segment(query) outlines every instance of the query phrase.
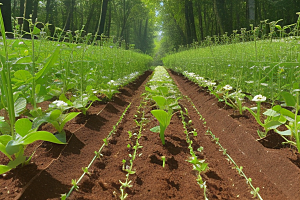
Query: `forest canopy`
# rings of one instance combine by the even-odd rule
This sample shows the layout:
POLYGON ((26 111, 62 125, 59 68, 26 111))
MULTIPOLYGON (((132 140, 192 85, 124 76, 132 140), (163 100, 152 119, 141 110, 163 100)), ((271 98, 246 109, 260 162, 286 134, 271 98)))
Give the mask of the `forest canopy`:
MULTIPOLYGON (((0 0, 5 26, 6 32, 12 32, 21 28, 18 25, 20 18, 31 19, 33 24, 39 22, 48 23, 48 34, 53 35, 56 26, 65 31, 69 31, 84 30, 85 34, 89 33, 101 35, 107 38, 114 38, 114 41, 120 41, 124 42, 129 46, 151 55, 157 54, 161 56, 169 52, 176 50, 181 46, 203 41, 208 36, 230 34, 235 30, 239 31, 243 28, 250 29, 250 25, 259 26, 263 21, 266 25, 273 21, 282 20, 278 22, 281 26, 296 23, 298 16, 296 13, 300 11, 300 0, 90 0, 86 1, 80 0, 0 0)), ((22 30, 29 32, 29 24, 25 19, 21 24, 22 30)))

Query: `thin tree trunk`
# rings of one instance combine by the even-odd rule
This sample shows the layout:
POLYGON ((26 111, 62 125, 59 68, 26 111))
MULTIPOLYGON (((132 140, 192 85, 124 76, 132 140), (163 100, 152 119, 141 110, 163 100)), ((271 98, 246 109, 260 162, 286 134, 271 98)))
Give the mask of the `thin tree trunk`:
POLYGON ((204 31, 203 24, 202 9, 202 3, 201 1, 196 4, 196 5, 198 12, 199 27, 200 29, 200 40, 204 40, 204 31))
POLYGON ((108 5, 109 0, 103 0, 102 6, 101 19, 99 31, 99 35, 102 35, 100 34, 104 33, 105 22, 106 20, 106 16, 108 5))
POLYGON ((255 22, 255 0, 248 0, 249 14, 249 23, 252 24, 255 22))
POLYGON ((216 0, 213 0, 214 6, 214 11, 217 23, 220 28, 220 33, 223 34, 224 32, 221 21, 218 11, 217 3, 216 0))
MULTIPOLYGON (((1 10, 3 18, 5 30, 7 32, 12 32, 11 17, 11 1, 9 0, 0 0, 0 3, 4 4, 1 6, 1 10)), ((11 34, 7 34, 7 37, 13 37, 13 35, 11 34)))
POLYGON ((112 19, 112 6, 110 2, 109 7, 108 21, 107 25, 106 32, 107 37, 110 37, 111 21, 112 19))
POLYGON ((33 25, 35 23, 37 19, 38 5, 39 0, 34 0, 33 5, 32 21, 33 25))

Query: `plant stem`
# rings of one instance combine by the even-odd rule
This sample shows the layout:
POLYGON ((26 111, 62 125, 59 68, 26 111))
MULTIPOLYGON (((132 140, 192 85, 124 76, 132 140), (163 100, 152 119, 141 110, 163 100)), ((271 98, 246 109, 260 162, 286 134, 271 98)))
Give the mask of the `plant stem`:
POLYGON ((4 25, 2 14, 0 8, 0 18, 1 30, 1 34, 3 39, 5 54, 5 62, 2 67, 1 73, 2 81, 3 87, 2 85, 3 92, 6 97, 8 111, 10 124, 10 131, 13 138, 15 137, 14 130, 15 118, 14 103, 13 94, 11 82, 10 67, 9 61, 7 44, 4 25))

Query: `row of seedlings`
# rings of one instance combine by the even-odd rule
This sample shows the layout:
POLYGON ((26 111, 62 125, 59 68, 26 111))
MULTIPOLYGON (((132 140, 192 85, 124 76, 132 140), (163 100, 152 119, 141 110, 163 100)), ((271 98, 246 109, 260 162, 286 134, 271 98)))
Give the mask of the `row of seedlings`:
MULTIPOLYGON (((134 161, 136 158, 141 156, 142 154, 139 150, 143 147, 140 143, 140 140, 142 136, 143 127, 147 124, 147 120, 145 117, 144 107, 145 103, 144 97, 137 109, 137 113, 135 114, 134 119, 136 126, 132 131, 128 131, 128 142, 127 147, 130 153, 128 155, 129 159, 123 159, 122 162, 122 170, 126 173, 126 177, 124 182, 123 183, 120 179, 119 181, 121 185, 120 188, 120 193, 119 198, 122 200, 126 199, 128 197, 128 193, 126 192, 126 188, 130 188, 133 186, 129 176, 136 173, 135 172, 133 167, 134 161)), ((118 196, 116 191, 113 192, 114 196, 118 196)))
POLYGON ((257 130, 258 136, 262 138, 266 137, 269 131, 273 130, 279 134, 286 141, 285 143, 289 144, 295 147, 300 153, 300 136, 299 132, 300 128, 300 118, 298 114, 300 107, 300 83, 295 83, 291 85, 291 92, 286 91, 282 91, 280 95, 283 100, 279 106, 273 103, 271 108, 262 113, 261 110, 261 103, 266 101, 268 99, 260 94, 253 97, 244 93, 238 89, 233 89, 233 87, 229 85, 217 84, 213 81, 204 79, 204 78, 196 74, 185 71, 183 75, 192 81, 203 87, 207 87, 211 94, 212 94, 221 102, 223 102, 227 105, 238 111, 240 115, 243 115, 243 112, 247 110, 250 114, 251 113, 257 122, 263 129, 263 131, 257 130), (243 105, 245 97, 256 103, 256 106, 250 108, 243 105), (277 129, 283 125, 284 123, 287 129, 283 131, 277 129), (262 121, 261 119, 265 119, 262 121))
MULTIPOLYGON (((222 151, 224 156, 226 156, 229 163, 234 165, 235 170, 236 169, 240 176, 241 176, 245 179, 247 183, 251 188, 251 193, 253 196, 253 198, 258 198, 259 200, 263 200, 259 193, 260 188, 257 187, 255 188, 252 183, 252 180, 249 176, 249 179, 243 171, 243 167, 242 166, 238 166, 231 156, 227 153, 226 149, 222 146, 219 140, 220 139, 216 137, 209 128, 210 127, 207 127, 207 131, 204 133, 211 136, 212 140, 213 141, 220 147, 220 151, 222 151)), ((189 97, 185 96, 185 97, 190 103, 198 115, 199 117, 199 121, 202 122, 205 127, 206 127, 206 123, 205 119, 198 110, 194 103, 193 102, 189 97)))
POLYGON ((103 139, 103 143, 99 149, 99 150, 94 152, 95 154, 95 155, 88 165, 87 167, 82 167, 83 172, 79 179, 78 180, 74 179, 72 179, 72 186, 68 193, 64 194, 61 195, 61 200, 65 200, 70 196, 74 189, 76 190, 80 189, 78 185, 85 175, 89 175, 89 169, 96 160, 97 159, 101 159, 101 157, 103 157, 102 153, 103 148, 109 144, 108 141, 111 136, 116 133, 118 125, 122 122, 122 120, 126 114, 131 105, 131 102, 126 108, 119 119, 118 122, 114 125, 112 129, 107 136, 103 139))
MULTIPOLYGON (((170 123, 171 119, 174 114, 180 114, 186 137, 186 141, 188 145, 190 156, 186 161, 193 165, 193 170, 196 170, 198 172, 196 180, 200 187, 204 192, 204 198, 208 200, 206 193, 206 184, 201 177, 201 173, 206 171, 208 168, 208 163, 205 163, 205 160, 198 159, 196 154, 193 149, 193 142, 189 134, 193 134, 193 138, 197 136, 197 132, 191 125, 191 120, 189 120, 187 109, 185 107, 185 114, 183 111, 181 106, 180 108, 178 101, 181 97, 181 95, 173 81, 169 75, 165 68, 159 66, 155 69, 155 73, 150 82, 150 87, 146 89, 150 92, 152 100, 155 101, 158 108, 157 110, 152 110, 151 112, 156 118, 159 122, 159 126, 150 129, 154 132, 159 132, 161 141, 163 145, 165 144, 164 133, 165 130, 170 123)), ((200 147, 196 150, 200 152, 204 149, 200 147)), ((163 167, 165 163, 165 159, 162 155, 163 167)))

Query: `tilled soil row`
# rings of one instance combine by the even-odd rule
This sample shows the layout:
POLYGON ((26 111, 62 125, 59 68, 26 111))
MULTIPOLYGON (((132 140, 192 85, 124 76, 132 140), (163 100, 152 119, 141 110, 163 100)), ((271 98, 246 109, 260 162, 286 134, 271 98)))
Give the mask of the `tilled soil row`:
MULTIPOLYGON (((148 123, 143 127, 142 136, 139 142, 143 147, 138 150, 138 157, 134 160, 133 167, 135 174, 129 176, 132 187, 125 190, 128 194, 127 198, 136 200, 145 199, 204 199, 203 191, 196 182, 196 172, 192 170, 192 165, 186 161, 190 156, 185 134, 179 113, 174 115, 169 126, 165 132, 166 144, 162 145, 158 134, 150 131, 150 128, 158 125, 156 120, 150 112, 153 106, 148 102, 142 108, 148 123), (161 156, 166 156, 166 165, 163 169, 161 156)), ((70 199, 79 199, 83 200, 92 199, 119 199, 120 193, 120 181, 124 182, 126 174, 122 169, 122 159, 129 161, 129 155, 133 153, 126 145, 135 143, 128 135, 128 131, 134 133, 138 130, 135 120, 139 120, 141 112, 131 109, 119 127, 117 132, 111 140, 109 145, 105 148, 105 153, 92 168, 90 176, 86 176, 84 182, 79 186, 79 190, 73 193, 70 199)), ((215 143, 211 141, 209 136, 205 135, 206 127, 198 121, 199 117, 189 102, 183 99, 179 103, 189 111, 190 119, 194 122, 193 127, 198 131, 198 136, 192 138, 194 151, 196 151, 200 146, 204 147, 203 153, 197 153, 199 159, 204 159, 208 162, 209 170, 202 174, 207 186, 207 194, 209 199, 251 199, 250 189, 245 179, 240 176, 233 167, 226 159, 215 143)))
MULTIPOLYGON (((81 115, 67 125, 67 139, 69 140, 67 145, 58 145, 46 142, 41 143, 34 147, 29 147, 30 150, 37 148, 36 153, 32 160, 32 163, 24 167, 15 169, 5 175, 0 177, 0 189, 1 194, 0 199, 28 199, 32 200, 55 199, 60 199, 61 194, 67 193, 71 187, 71 180, 79 178, 82 173, 82 167, 86 167, 93 157, 103 142, 102 140, 106 137, 116 123, 128 104, 132 102, 133 108, 137 102, 136 99, 143 91, 144 87, 142 86, 146 81, 151 72, 147 71, 132 83, 121 89, 119 94, 114 97, 112 101, 106 104, 101 103, 92 107, 89 111, 89 115, 85 116, 81 115)), ((46 125, 45 129, 52 129, 46 125)))
MULTIPOLYGON (((249 124, 244 124, 229 116, 232 114, 229 111, 219 108, 217 99, 207 93, 207 91, 194 83, 184 78, 184 77, 172 71, 171 76, 175 81, 182 93, 190 97, 199 111, 205 119, 210 130, 218 137, 220 142, 234 160, 239 166, 243 166, 243 170, 247 176, 252 178, 253 185, 260 188, 260 193, 263 199, 267 200, 300 199, 300 189, 299 185, 300 177, 300 170, 296 163, 287 157, 283 156, 282 151, 291 151, 288 149, 274 149, 266 148, 255 139, 252 135, 257 135, 256 129, 251 129, 249 124)), ((247 123, 247 120, 242 120, 246 123, 247 123)), ((248 123, 254 123, 249 120, 248 123)))

